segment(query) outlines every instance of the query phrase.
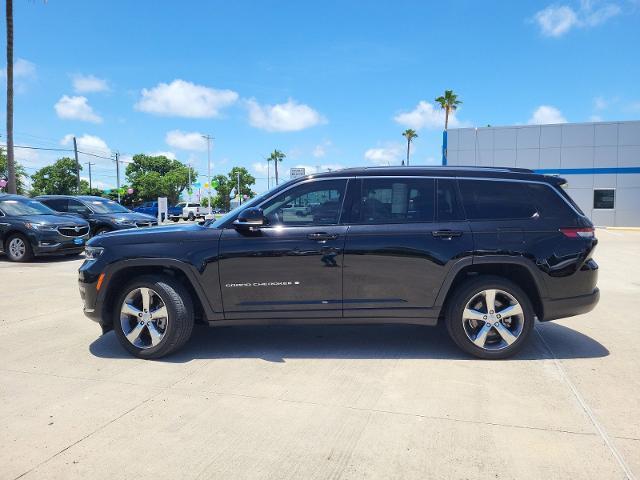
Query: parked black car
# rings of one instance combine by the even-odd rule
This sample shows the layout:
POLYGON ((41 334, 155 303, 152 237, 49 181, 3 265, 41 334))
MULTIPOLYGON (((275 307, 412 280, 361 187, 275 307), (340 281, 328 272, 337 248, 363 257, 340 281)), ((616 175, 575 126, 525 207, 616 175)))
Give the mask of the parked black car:
POLYGON ((68 213, 87 220, 91 227, 91 234, 96 235, 115 230, 119 230, 152 226, 157 226, 157 219, 149 215, 134 212, 114 201, 103 197, 91 196, 49 195, 43 195, 35 198, 57 212, 68 213))
POLYGON ((454 342, 465 351, 481 358, 505 358, 520 350, 531 335, 535 319, 546 321, 588 312, 598 303, 597 264, 591 257, 597 242, 592 224, 562 188, 565 180, 520 169, 492 168, 403 167, 350 169, 295 179, 249 201, 220 219, 203 224, 114 233, 90 240, 86 260, 79 270, 79 285, 86 315, 100 323, 104 332, 113 328, 123 347, 141 358, 157 358, 179 349, 190 337, 194 320, 211 325, 239 325, 298 321, 316 323, 405 323, 431 325, 444 321, 454 342))
POLYGON ((89 236, 89 226, 86 221, 72 217, 59 214, 36 200, 17 195, 0 195, 0 247, 11 261, 26 262, 34 256, 47 255, 71 255, 81 253, 89 236))

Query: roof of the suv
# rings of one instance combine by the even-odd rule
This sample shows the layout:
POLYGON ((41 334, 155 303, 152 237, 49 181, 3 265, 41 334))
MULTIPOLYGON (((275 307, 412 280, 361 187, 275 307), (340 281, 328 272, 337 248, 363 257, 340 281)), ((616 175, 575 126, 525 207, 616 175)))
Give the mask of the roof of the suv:
POLYGON ((492 178, 498 178, 543 181, 556 184, 564 183, 564 179, 554 176, 536 174, 532 170, 521 168, 499 167, 448 166, 407 166, 399 167, 357 167, 310 175, 309 177, 318 178, 353 176, 424 176, 459 177, 492 178))
POLYGON ((110 201, 110 199, 104 197, 84 195, 40 195, 34 198, 39 199, 54 199, 58 198, 67 199, 71 198, 72 199, 78 199, 86 201, 94 201, 98 200, 106 201, 110 201))

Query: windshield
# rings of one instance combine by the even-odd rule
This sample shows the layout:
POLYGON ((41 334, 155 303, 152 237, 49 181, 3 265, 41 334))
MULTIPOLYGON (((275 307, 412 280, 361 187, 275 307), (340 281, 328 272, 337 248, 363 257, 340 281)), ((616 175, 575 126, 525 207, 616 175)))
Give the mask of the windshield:
POLYGON ((209 225, 215 228, 219 228, 225 223, 236 216, 239 212, 247 208, 254 206, 258 204, 266 198, 270 196, 275 192, 287 186, 296 180, 291 180, 283 184, 275 186, 269 190, 249 200, 241 205, 237 207, 218 219, 214 221, 210 221, 205 225, 209 225))
POLYGON ((6 200, 0 200, 0 209, 5 215, 10 216, 41 215, 53 215, 57 214, 53 210, 36 200, 22 200, 8 199, 6 200))
POLYGON ((186 203, 185 202, 181 202, 177 204, 176 203, 176 207, 180 207, 182 208, 186 206, 186 203))
POLYGON ((113 213, 127 213, 131 211, 114 201, 108 200, 96 200, 90 202, 89 205, 91 209, 94 213, 100 214, 113 213))

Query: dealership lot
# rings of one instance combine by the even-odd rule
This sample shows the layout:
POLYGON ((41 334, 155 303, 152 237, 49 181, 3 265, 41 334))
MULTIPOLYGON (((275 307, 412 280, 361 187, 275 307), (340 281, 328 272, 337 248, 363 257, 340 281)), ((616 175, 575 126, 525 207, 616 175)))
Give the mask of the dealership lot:
POLYGON ((82 259, 47 259, 28 264, 13 264, 0 257, 0 439, 0 478, 302 478, 400 478, 534 478, 632 478, 640 476, 640 315, 636 306, 640 293, 640 231, 597 230, 600 243, 594 256, 600 265, 601 302, 595 310, 587 315, 539 325, 533 343, 514 359, 494 362, 472 359, 459 352, 442 329, 407 326, 270 327, 196 328, 190 343, 176 355, 156 362, 133 359, 119 346, 112 332, 102 337, 98 326, 83 316, 75 276, 82 259))

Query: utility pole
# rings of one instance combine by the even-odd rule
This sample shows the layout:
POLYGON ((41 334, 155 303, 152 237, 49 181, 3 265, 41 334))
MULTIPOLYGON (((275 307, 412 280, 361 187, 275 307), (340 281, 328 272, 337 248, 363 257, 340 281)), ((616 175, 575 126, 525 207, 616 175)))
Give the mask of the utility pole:
POLYGON ((76 167, 77 190, 77 194, 80 194, 80 165, 78 159, 78 154, 76 137, 74 135, 73 140, 74 151, 76 167))
POLYGON ((115 152, 116 172, 116 176, 117 196, 118 202, 119 204, 121 200, 120 195, 120 177, 119 156, 119 152, 115 152))
POLYGON ((208 167, 208 212, 210 215, 212 211, 211 198, 211 154, 210 149, 211 141, 214 138, 207 134, 208 135, 202 135, 202 139, 203 138, 207 140, 208 167))
POLYGON ((188 169, 188 186, 187 190, 188 200, 190 203, 191 199, 191 192, 190 194, 192 182, 191 177, 191 169, 192 167, 190 163, 188 165, 187 163, 188 169))
POLYGON ((239 204, 240 206, 242 203, 242 197, 240 189, 240 172, 237 172, 237 190, 238 194, 239 204))
POLYGON ((91 162, 87 162, 84 164, 88 165, 89 179, 89 193, 91 196, 92 188, 92 172, 91 167, 96 164, 91 162))

